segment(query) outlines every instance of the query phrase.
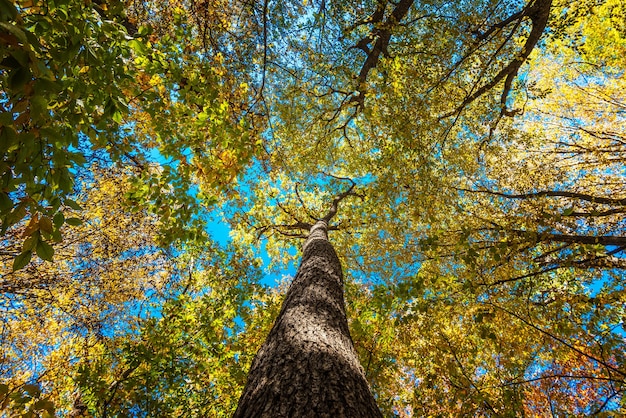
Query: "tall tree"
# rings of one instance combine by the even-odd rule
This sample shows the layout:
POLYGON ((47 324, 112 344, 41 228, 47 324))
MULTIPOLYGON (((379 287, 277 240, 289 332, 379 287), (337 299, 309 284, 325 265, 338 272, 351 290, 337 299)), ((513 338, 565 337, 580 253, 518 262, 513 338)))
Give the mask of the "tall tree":
POLYGON ((370 389, 351 339, 344 305, 343 276, 340 262, 328 237, 329 223, 336 213, 341 200, 353 194, 354 182, 350 189, 335 198, 328 213, 312 225, 300 222, 291 227, 310 229, 302 250, 302 260, 297 273, 286 295, 280 312, 266 340, 253 361, 244 390, 235 413, 234 418, 271 417, 382 417, 370 389))
POLYGON ((272 106, 277 116, 265 146, 269 154, 240 201, 245 211, 232 211, 237 238, 251 244, 259 235, 266 239, 265 247, 279 263, 293 261, 294 253, 287 250, 292 214, 304 217, 320 208, 330 188, 326 173, 354 178, 364 196, 363 201, 347 203, 336 221, 344 227, 332 236, 338 255, 347 268, 348 307, 355 344, 386 414, 499 415, 518 408, 530 412, 548 408, 558 413, 585 414, 616 408, 625 386, 622 328, 623 200, 624 181, 621 166, 623 113, 623 25, 617 21, 624 14, 619 2, 579 2, 575 8, 558 1, 505 2, 414 2, 397 26, 391 17, 408 2, 361 2, 361 10, 316 2, 317 13, 301 14, 298 39, 286 38, 284 49, 297 48, 305 59, 279 59, 272 77, 282 80, 272 106), (376 44, 388 42, 387 53, 376 52, 376 44), (362 72, 364 61, 377 64, 362 72), (384 327, 393 322, 395 331, 384 327))
MULTIPOLYGON (((171 239, 192 239, 203 221, 198 203, 220 203, 233 227, 232 238, 244 247, 264 246, 276 267, 301 258, 298 219, 318 220, 328 201, 341 194, 343 178, 354 179, 362 198, 345 200, 328 229, 343 270, 347 323, 367 379, 384 416, 508 416, 516 413, 578 415, 618 411, 626 388, 623 273, 626 184, 624 177, 624 87, 626 35, 623 0, 471 0, 460 2, 429 0, 367 0, 351 1, 297 0, 250 2, 246 0, 127 2, 125 17, 120 3, 76 0, 0 2, 0 140, 0 221, 9 237, 1 286, 43 296, 65 256, 59 233, 79 209, 70 192, 78 166, 100 151, 105 161, 133 166, 134 187, 125 194, 138 210, 126 219, 141 222, 147 211, 160 215, 153 225, 171 239), (54 265, 30 257, 49 259, 58 251, 54 265)), ((153 308, 164 319, 142 323, 141 331, 120 329, 80 371, 80 403, 95 414, 176 414, 188 399, 194 415, 231 415, 244 373, 278 311, 276 289, 245 306, 254 293, 217 275, 202 288, 153 308), (239 305, 213 314, 224 300, 239 305)), ((0 403, 13 399, 20 408, 55 391, 60 376, 49 371, 50 381, 37 396, 34 386, 13 384, 12 363, 28 365, 18 350, 26 339, 13 328, 16 343, 0 387, 0 403)), ((111 290, 96 283, 83 304, 98 306, 98 295, 111 290)), ((75 245, 82 251, 101 238, 94 234, 75 245)), ((7 300, 7 313, 21 314, 15 298, 7 300)), ((45 317, 45 304, 32 304, 35 316, 45 317)), ((48 369, 63 371, 59 355, 48 369)), ((132 267, 128 251, 115 256, 132 267)), ((89 327, 86 341, 103 337, 89 327)), ((188 246, 175 247, 189 260, 188 246)), ((153 238, 161 246, 170 240, 153 238)))

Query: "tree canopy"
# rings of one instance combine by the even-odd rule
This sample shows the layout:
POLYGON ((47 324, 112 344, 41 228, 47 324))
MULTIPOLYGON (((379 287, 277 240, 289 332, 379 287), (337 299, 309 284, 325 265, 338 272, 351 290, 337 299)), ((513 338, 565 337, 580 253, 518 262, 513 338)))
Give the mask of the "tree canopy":
POLYGON ((334 197, 350 190, 329 226, 329 237, 342 263, 350 331, 363 368, 384 416, 558 416, 623 413, 626 382, 625 348, 626 192, 626 6, 619 0, 324 1, 171 0, 160 2, 81 0, 0 0, 0 323, 0 410, 10 416, 151 416, 232 416, 254 354, 271 328, 290 277, 272 286, 262 277, 269 271, 284 271, 300 258, 301 229, 322 219, 334 197), (230 226, 228 243, 210 231, 217 221, 230 226))

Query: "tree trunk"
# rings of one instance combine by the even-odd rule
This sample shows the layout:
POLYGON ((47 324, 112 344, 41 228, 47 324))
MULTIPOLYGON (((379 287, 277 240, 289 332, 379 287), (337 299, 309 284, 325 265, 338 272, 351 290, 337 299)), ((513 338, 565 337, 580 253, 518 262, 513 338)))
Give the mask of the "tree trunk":
POLYGON ((360 364, 350 336, 344 307, 342 269, 338 258, 327 237, 327 222, 322 220, 313 226, 303 248, 302 261, 295 278, 286 296, 280 313, 266 340, 253 361, 246 385, 233 418, 245 418, 268 417, 274 418, 291 417, 297 418, 316 417, 341 418, 359 418, 382 417, 367 383, 363 369, 360 364))

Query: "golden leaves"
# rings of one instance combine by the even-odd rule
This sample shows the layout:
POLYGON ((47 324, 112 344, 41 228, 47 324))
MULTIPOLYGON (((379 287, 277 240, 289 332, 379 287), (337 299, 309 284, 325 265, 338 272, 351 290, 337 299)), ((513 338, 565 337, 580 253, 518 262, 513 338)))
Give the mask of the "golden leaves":
MULTIPOLYGON (((62 244, 55 244, 55 261, 50 263, 34 262, 23 270, 10 272, 10 255, 2 258, 0 286, 0 303, 7 311, 2 320, 3 330, 2 356, 13 371, 11 378, 4 381, 14 388, 46 369, 46 381, 53 382, 58 391, 54 395, 54 402, 61 402, 64 391, 73 391, 70 381, 63 383, 76 355, 87 360, 99 334, 113 329, 131 318, 152 292, 160 292, 170 278, 157 274, 167 269, 166 261, 156 248, 153 240, 155 220, 142 214, 133 214, 123 209, 124 193, 130 186, 123 173, 101 169, 85 190, 83 205, 85 210, 80 213, 82 223, 65 231, 67 238, 62 244)), ((44 216, 31 218, 28 228, 50 229, 50 220, 44 216)), ((36 252, 41 258, 51 260, 51 249, 38 242, 36 252)), ((10 235, 14 240, 20 236, 10 235)))

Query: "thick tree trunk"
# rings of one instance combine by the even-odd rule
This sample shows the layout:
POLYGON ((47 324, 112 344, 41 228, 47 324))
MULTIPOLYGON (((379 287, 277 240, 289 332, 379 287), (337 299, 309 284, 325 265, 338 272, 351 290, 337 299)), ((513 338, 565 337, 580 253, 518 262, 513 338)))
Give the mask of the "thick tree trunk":
POLYGON ((294 417, 363 418, 382 417, 370 390, 350 337, 344 306, 342 272, 339 260, 327 237, 327 222, 319 221, 311 229, 309 236, 304 245, 302 261, 295 278, 286 296, 280 313, 265 342, 254 359, 243 394, 233 418, 271 418, 294 417))

